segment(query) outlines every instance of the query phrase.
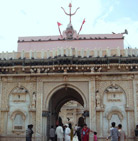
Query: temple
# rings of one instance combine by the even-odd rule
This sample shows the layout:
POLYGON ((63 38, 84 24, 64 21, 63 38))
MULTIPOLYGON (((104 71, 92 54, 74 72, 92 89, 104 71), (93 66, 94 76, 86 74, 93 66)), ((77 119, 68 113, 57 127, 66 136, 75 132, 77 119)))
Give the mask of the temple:
MULTIPOLYGON (((33 124, 34 128, 33 141, 48 141, 49 137, 49 131, 51 124, 55 128, 60 119, 63 123, 81 124, 80 119, 87 123, 89 128, 97 132, 98 140, 100 141, 104 141, 109 134, 111 122, 116 122, 116 126, 121 123, 129 141, 133 141, 135 138, 134 129, 138 122, 138 49, 124 48, 124 34, 127 32, 116 34, 81 34, 74 29, 71 20, 71 9, 69 14, 62 8, 65 13, 70 17, 69 23, 64 31, 60 35, 54 36, 22 37, 18 37, 18 47, 17 52, 5 52, 0 53, 0 141, 10 141, 12 140, 21 141, 25 140, 26 129, 28 124, 33 124)), ((93 140, 93 134, 90 134, 90 140, 93 140)), ((79 8, 77 8, 73 15, 76 13, 79 8)), ((70 10, 72 5, 69 5, 70 10)))

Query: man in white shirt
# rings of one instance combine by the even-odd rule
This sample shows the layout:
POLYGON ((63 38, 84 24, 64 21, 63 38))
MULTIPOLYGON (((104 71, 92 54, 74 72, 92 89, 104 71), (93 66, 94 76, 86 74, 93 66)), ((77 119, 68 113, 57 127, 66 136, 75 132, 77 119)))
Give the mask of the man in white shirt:
POLYGON ((57 128, 56 129, 57 141, 63 141, 63 127, 59 124, 57 128))
POLYGON ((78 128, 77 124, 76 123, 74 129, 76 132, 78 128))
POLYGON ((70 135, 71 131, 68 124, 65 124, 65 141, 70 141, 71 140, 70 135))

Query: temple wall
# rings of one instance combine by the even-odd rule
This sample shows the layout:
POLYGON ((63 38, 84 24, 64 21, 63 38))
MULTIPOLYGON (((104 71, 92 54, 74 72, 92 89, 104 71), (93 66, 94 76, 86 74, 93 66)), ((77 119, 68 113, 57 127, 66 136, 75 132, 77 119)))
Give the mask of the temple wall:
POLYGON ((97 114, 99 118, 99 113, 104 116, 102 116, 103 121, 101 120, 99 121, 103 123, 101 128, 99 128, 98 133, 99 131, 100 135, 107 136, 109 133, 111 122, 115 121, 117 124, 117 126, 120 122, 123 126, 123 128, 128 136, 134 136, 135 121, 134 114, 134 104, 133 85, 133 76, 123 76, 119 75, 121 76, 113 76, 101 77, 97 77, 97 88, 95 89, 99 90, 99 94, 101 97, 101 104, 97 110, 97 114), (127 122, 131 120, 131 122, 127 122), (101 130, 102 128, 102 132, 101 134, 101 130))
POLYGON ((90 76, 80 74, 79 76, 74 74, 73 76, 69 74, 66 78, 62 75, 53 76, 51 75, 43 77, 39 76, 1 76, 0 87, 1 104, 0 117, 0 137, 1 141, 9 141, 11 136, 16 140, 23 140, 28 123, 34 125, 33 129, 35 133, 33 136, 34 140, 38 141, 46 138, 47 126, 47 118, 42 116, 43 110, 48 110, 49 101, 52 94, 57 90, 63 87, 67 84, 78 91, 82 96, 84 100, 84 105, 86 110, 89 110, 88 126, 92 129, 97 131, 98 135, 101 139, 108 136, 111 122, 114 121, 118 124, 122 123, 124 129, 127 135, 130 139, 128 140, 133 140, 135 126, 138 120, 138 105, 137 107, 138 99, 138 91, 137 93, 138 85, 137 81, 138 76, 121 74, 119 75, 88 75, 90 76))
POLYGON ((123 34, 98 34, 80 35, 79 36, 75 33, 74 32, 73 37, 70 41, 70 35, 68 34, 69 35, 65 34, 69 31, 64 31, 63 34, 63 38, 62 38, 59 36, 46 36, 28 37, 19 37, 18 42, 18 51, 20 52, 24 50, 24 51, 28 52, 32 50, 33 51, 39 51, 44 50, 42 51, 49 50, 55 50, 60 47, 67 48, 69 47, 79 49, 79 50, 84 49, 90 49, 90 50, 107 48, 114 49, 117 47, 118 47, 121 49, 125 48, 124 47, 124 42, 123 44, 124 39, 123 34))
POLYGON ((37 42, 19 42, 18 45, 18 51, 20 52, 24 50, 24 51, 29 52, 30 50, 34 51, 47 50, 54 50, 58 48, 58 47, 62 47, 67 48, 67 46, 78 49, 78 50, 85 49, 85 50, 87 49, 91 50, 96 48, 97 49, 101 49, 109 47, 111 49, 115 49, 116 47, 120 47, 118 48, 123 49, 123 40, 117 39, 113 39, 115 40, 98 40, 100 41, 94 40, 85 40, 87 41, 83 40, 75 41, 75 40, 71 42, 69 41, 60 41, 60 43, 57 39, 57 41, 37 42), (38 47, 39 45, 39 49, 38 47))

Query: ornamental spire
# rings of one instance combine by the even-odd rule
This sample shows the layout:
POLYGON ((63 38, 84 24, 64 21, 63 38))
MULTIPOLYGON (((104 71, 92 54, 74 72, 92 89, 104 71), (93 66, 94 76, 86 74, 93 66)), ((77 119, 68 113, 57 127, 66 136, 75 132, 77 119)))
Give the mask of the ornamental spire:
POLYGON ((71 23, 71 16, 75 15, 77 11, 79 8, 79 6, 74 13, 71 13, 71 9, 72 5, 70 2, 69 7, 69 12, 68 14, 62 6, 61 8, 63 9, 64 13, 70 17, 70 25, 71 23))

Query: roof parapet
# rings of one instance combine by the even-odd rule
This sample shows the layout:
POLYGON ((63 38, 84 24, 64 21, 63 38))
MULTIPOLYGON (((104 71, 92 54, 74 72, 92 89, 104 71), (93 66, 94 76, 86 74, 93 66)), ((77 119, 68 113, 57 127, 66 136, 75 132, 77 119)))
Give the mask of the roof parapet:
POLYGON ((130 48, 126 49, 121 49, 118 47, 115 49, 109 49, 108 47, 105 49, 104 50, 100 49, 96 49, 92 50, 88 49, 83 49, 79 50, 76 48, 69 47, 65 48, 59 47, 58 48, 54 50, 50 50, 44 51, 43 50, 39 52, 34 51, 26 52, 25 51, 19 52, 14 52, 16 51, 10 52, 4 52, 0 53, 0 60, 4 60, 19 59, 43 59, 54 58, 60 56, 69 56, 82 57, 80 58, 87 57, 85 58, 94 57, 113 57, 117 56, 126 57, 137 57, 138 55, 138 49, 134 49, 130 48))

